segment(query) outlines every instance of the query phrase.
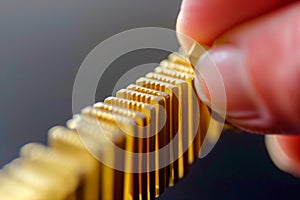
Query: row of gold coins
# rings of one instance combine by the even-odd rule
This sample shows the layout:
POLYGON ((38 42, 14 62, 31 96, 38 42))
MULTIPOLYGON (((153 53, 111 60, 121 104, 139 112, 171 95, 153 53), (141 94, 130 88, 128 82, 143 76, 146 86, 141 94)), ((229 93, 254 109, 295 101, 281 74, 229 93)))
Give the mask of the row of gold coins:
POLYGON ((195 93, 194 86, 194 72, 189 62, 178 53, 173 53, 154 70, 127 87, 118 91, 115 97, 108 97, 103 102, 99 102, 90 107, 84 108, 80 114, 76 115, 66 123, 66 127, 55 127, 50 130, 48 136, 48 146, 33 143, 25 145, 20 151, 20 157, 5 165, 0 172, 0 199, 61 200, 85 199, 90 200, 143 200, 154 199, 164 192, 168 186, 172 186, 189 171, 189 167, 197 158, 206 132, 210 117, 209 109, 200 102, 195 93))

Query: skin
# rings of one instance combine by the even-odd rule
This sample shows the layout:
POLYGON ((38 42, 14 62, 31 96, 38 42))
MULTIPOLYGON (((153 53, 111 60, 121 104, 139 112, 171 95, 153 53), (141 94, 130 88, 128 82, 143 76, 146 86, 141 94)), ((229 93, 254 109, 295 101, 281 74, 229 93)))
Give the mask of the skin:
MULTIPOLYGON (((227 120, 233 125, 247 131, 266 135, 267 148, 274 163, 281 169, 296 176, 300 177, 300 56, 300 2, 287 0, 266 0, 262 1, 244 0, 183 0, 181 9, 177 21, 177 31, 190 37, 199 43, 212 46, 208 53, 220 72, 223 80, 226 93, 227 107, 227 120)), ((209 80, 215 76, 209 73, 202 76, 198 74, 199 86, 202 100, 209 105, 211 97, 218 99, 217 86, 209 80)), ((195 69, 200 71, 209 66, 206 58, 201 59, 195 69)), ((179 37, 182 46, 188 51, 191 47, 190 43, 179 37)))

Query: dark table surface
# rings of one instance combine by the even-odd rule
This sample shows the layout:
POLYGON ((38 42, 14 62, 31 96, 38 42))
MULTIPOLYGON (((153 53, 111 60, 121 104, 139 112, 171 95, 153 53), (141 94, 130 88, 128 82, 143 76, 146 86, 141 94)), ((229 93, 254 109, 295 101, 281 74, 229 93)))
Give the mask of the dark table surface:
MULTIPOLYGON (((174 29, 175 21, 180 5, 180 1, 174 1, 124 0, 120 1, 114 0, 66 0, 62 1, 56 0, 41 1, 31 0, 2 0, 0 4, 0 109, 0 167, 16 157, 21 146, 29 142, 37 142, 46 143, 47 130, 54 125, 62 125, 72 114, 71 104, 73 83, 77 71, 85 56, 99 43, 108 37, 125 30, 132 28, 148 26, 162 27, 174 29)), ((246 133, 235 133, 225 132, 211 153, 206 157, 198 161, 193 165, 190 173, 174 187, 169 189, 161 196, 161 200, 208 199, 299 199, 300 180, 280 171, 272 164, 265 149, 263 136, 246 133)), ((96 97, 100 100, 107 96, 111 93, 114 84, 123 71, 137 64, 149 62, 157 62, 165 57, 168 53, 150 49, 142 51, 132 52, 116 61, 114 69, 118 68, 123 70, 111 70, 102 82, 96 97)))

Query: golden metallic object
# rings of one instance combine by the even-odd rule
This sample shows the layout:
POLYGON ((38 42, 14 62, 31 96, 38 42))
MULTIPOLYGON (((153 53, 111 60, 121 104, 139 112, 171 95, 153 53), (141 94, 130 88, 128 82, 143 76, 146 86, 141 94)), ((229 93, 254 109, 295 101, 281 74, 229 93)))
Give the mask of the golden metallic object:
MULTIPOLYGON (((119 161, 122 163, 127 162, 127 164, 130 164, 130 160, 125 158, 124 156, 117 153, 114 147, 107 142, 107 140, 111 141, 115 145, 123 149, 126 146, 132 148, 132 145, 130 145, 129 141, 125 141, 125 138, 120 129, 112 124, 110 120, 114 123, 114 118, 110 115, 104 115, 101 116, 103 120, 107 120, 106 123, 98 123, 98 120, 93 117, 86 116, 82 115, 76 115, 68 124, 69 128, 76 130, 80 136, 81 141, 85 144, 85 148, 100 162, 100 198, 110 200, 119 200, 123 199, 123 192, 124 172, 116 170, 116 162, 119 161)), ((120 124, 123 123, 127 126, 131 126, 130 125, 129 121, 120 121, 120 124)), ((118 116, 114 116, 117 121, 122 118, 118 116)), ((130 129, 126 129, 127 131, 130 129)))
POLYGON ((22 183, 8 174, 2 170, 0 172, 0 195, 1 199, 12 199, 16 200, 33 199, 41 199, 50 200, 49 194, 48 193, 44 191, 38 190, 31 185, 22 183))
MULTIPOLYGON (((165 124, 168 127, 167 132, 168 130, 168 135, 167 142, 174 141, 174 139, 179 129, 179 117, 178 88, 175 86, 171 84, 155 80, 149 78, 141 77, 143 78, 139 78, 136 82, 137 85, 152 89, 156 89, 157 90, 166 93, 164 94, 168 94, 170 103, 169 104, 170 108, 166 110, 167 114, 167 120, 165 124)), ((177 159, 179 154, 177 146, 182 142, 180 141, 178 136, 175 142, 176 146, 172 145, 171 144, 170 155, 170 159, 173 161, 170 165, 170 176, 169 185, 171 186, 175 184, 183 175, 183 167, 184 169, 183 159, 181 159, 181 164, 177 159)))
MULTIPOLYGON (((159 169, 158 163, 159 155, 157 150, 160 144, 164 144, 167 138, 165 126, 161 123, 165 120, 160 119, 164 116, 163 113, 165 109, 164 105, 164 100, 160 97, 132 90, 124 89, 122 89, 118 91, 116 95, 117 97, 140 102, 150 104, 154 106, 156 112, 155 116, 156 116, 155 132, 150 134, 155 135, 149 137, 149 152, 152 152, 157 151, 157 152, 155 156, 155 160, 149 160, 149 168, 154 169, 152 168, 159 169)), ((155 194, 150 196, 151 199, 156 198, 154 197, 158 195, 159 191, 158 192, 157 193, 156 188, 159 190, 159 184, 158 184, 154 182, 159 182, 160 179, 162 183, 167 175, 163 174, 160 178, 158 174, 154 172, 150 172, 150 180, 154 183, 153 187, 151 184, 151 194, 155 194)), ((163 152, 163 154, 167 153, 168 152, 163 152)), ((165 187, 163 186, 161 185, 161 187, 165 187)))
MULTIPOLYGON (((155 143, 155 150, 158 150, 168 144, 168 128, 169 120, 167 120, 170 116, 168 112, 170 103, 168 94, 155 90, 147 88, 132 84, 126 87, 128 88, 126 89, 138 92, 139 92, 150 95, 156 96, 162 98, 164 101, 162 106, 166 112, 165 121, 163 118, 162 120, 162 116, 158 110, 157 114, 157 118, 150 118, 160 124, 157 125, 154 133, 152 132, 151 131, 152 135, 156 135, 155 139, 154 137, 155 143)), ((166 156, 168 156, 168 152, 164 152, 160 154, 157 151, 155 162, 156 167, 155 176, 156 192, 156 196, 159 196, 166 188, 169 184, 170 174, 170 169, 169 167, 165 167, 159 166, 162 164, 160 164, 162 160, 166 160, 166 156)))
POLYGON ((74 159, 77 159, 83 169, 83 179, 84 183, 83 187, 84 187, 83 191, 85 198, 96 199, 100 196, 99 192, 100 184, 99 180, 100 174, 101 164, 89 153, 85 147, 76 131, 68 129, 64 127, 54 127, 49 131, 48 136, 48 142, 51 147, 56 150, 63 152, 74 159))
MULTIPOLYGON (((147 125, 147 120, 146 116, 142 113, 130 110, 122 109, 124 108, 114 106, 100 102, 94 104, 94 107, 88 107, 82 110, 82 115, 88 115, 96 118, 107 112, 113 115, 119 115, 130 118, 134 121, 137 129, 138 135, 132 138, 136 147, 133 152, 140 153, 145 153, 150 151, 150 139, 148 135, 150 134, 150 129, 145 129, 147 125)), ((148 173, 142 173, 143 168, 145 168, 150 164, 148 159, 144 159, 141 155, 141 158, 137 161, 139 166, 140 172, 136 175, 138 182, 143 183, 138 185, 139 195, 144 199, 150 198, 151 196, 155 196, 155 185, 153 180, 152 183, 150 177, 148 173)), ((132 136, 127 136, 130 137, 132 136)))
POLYGON ((23 158, 18 158, 4 167, 3 169, 5 173, 6 173, 18 182, 31 187, 42 194, 42 199, 59 199, 61 200, 66 199, 70 196, 72 196, 75 191, 77 187, 78 181, 75 176, 71 173, 66 171, 57 171, 50 166, 37 162, 27 160, 23 158), (68 185, 65 184, 65 180, 68 180, 68 185))
MULTIPOLYGON (((154 106, 150 104, 148 104, 141 102, 125 99, 114 97, 110 97, 106 99, 105 98, 105 103, 117 106, 131 110, 140 112, 145 114, 147 121, 147 125, 148 125, 147 129, 149 138, 148 137, 147 146, 148 151, 153 151, 153 143, 155 139, 155 148, 157 148, 159 144, 158 137, 153 138, 152 134, 153 135, 157 135, 156 134, 159 130, 159 126, 155 124, 158 122, 157 116, 159 116, 159 115, 156 111, 154 106)), ((161 169, 160 169, 157 163, 157 155, 156 158, 156 164, 155 171, 153 171, 150 169, 150 173, 148 173, 148 182, 150 182, 150 199, 153 198, 153 191, 155 191, 155 196, 159 196, 159 191, 165 190, 166 186, 166 182, 167 176, 165 171, 167 170, 161 169), (160 172, 164 170, 165 173, 160 172), (155 179, 155 185, 153 184, 155 179), (155 177, 153 174, 155 173, 155 177)), ((152 166, 153 161, 152 159, 151 161, 149 156, 147 162, 151 165, 147 166, 150 168, 152 166)), ((93 105, 96 106, 97 104, 93 105)))
MULTIPOLYGON (((34 162, 39 163, 39 164, 51 167, 54 171, 63 172, 63 174, 70 174, 74 178, 76 183, 72 192, 72 193, 67 196, 73 196, 78 199, 82 198, 86 198, 88 193, 86 192, 87 186, 84 181, 84 174, 85 170, 80 159, 70 156, 70 154, 66 154, 65 152, 59 151, 40 144, 31 143, 22 147, 20 151, 20 156, 25 159, 34 162)), ((90 195, 91 199, 96 197, 90 195)), ((69 176, 65 176, 66 180, 69 176)))
POLYGON ((203 49, 196 47, 193 54, 185 54, 181 52, 176 52, 169 55, 168 59, 164 60, 151 72, 140 78, 136 82, 117 92, 116 97, 107 97, 104 102, 98 102, 91 106, 84 108, 80 114, 74 116, 67 122, 66 127, 58 126, 51 129, 48 134, 48 146, 33 143, 25 146, 21 149, 19 158, 6 165, 0 172, 0 199, 65 200, 91 200, 95 199, 110 200, 152 200, 162 194, 168 186, 172 186, 188 173, 190 166, 198 158, 205 136, 215 141, 214 131, 207 134, 208 126, 214 124, 218 128, 217 121, 211 118, 210 109, 200 101, 195 92, 195 85, 193 65, 197 62, 199 54, 203 54, 203 49))
POLYGON ((169 60, 165 60, 160 63, 160 66, 155 69, 155 72, 160 73, 180 79, 184 80, 188 83, 189 87, 189 99, 192 99, 192 103, 190 102, 188 103, 189 109, 189 115, 197 115, 195 116, 190 116, 192 119, 200 117, 200 124, 194 120, 193 121, 193 128, 192 132, 198 129, 197 134, 195 138, 194 145, 194 158, 197 159, 200 153, 201 145, 205 137, 211 138, 211 140, 216 140, 218 136, 214 134, 219 132, 217 124, 219 124, 214 119, 210 117, 211 115, 210 110, 199 98, 196 93, 194 78, 195 74, 191 64, 190 63, 183 65, 177 64, 173 62, 167 61, 169 60), (217 129, 213 132, 207 133, 209 123, 216 124, 216 125, 213 127, 217 129), (197 112, 190 112, 195 110, 196 108, 197 112), (195 97, 197 100, 196 102, 195 97))
POLYGON ((194 92, 193 85, 194 76, 190 74, 181 72, 163 67, 156 67, 154 71, 157 73, 161 74, 185 81, 187 85, 187 92, 186 96, 187 100, 187 118, 186 122, 188 127, 187 134, 188 132, 188 143, 192 143, 194 144, 189 147, 187 154, 188 152, 188 158, 189 164, 193 163, 198 157, 199 151, 198 146, 200 146, 200 132, 198 126, 199 123, 194 123, 196 122, 194 121, 199 122, 199 118, 198 114, 200 113, 199 108, 198 99, 194 92), (195 138, 194 134, 196 134, 195 138))
POLYGON ((168 57, 169 58, 167 59, 173 63, 181 65, 189 66, 191 65, 187 57, 187 55, 182 55, 184 54, 177 52, 173 52, 175 53, 171 53, 168 57))
POLYGON ((188 96, 187 92, 188 90, 188 86, 186 82, 182 80, 156 73, 150 72, 144 77, 148 78, 163 82, 171 85, 176 89, 178 93, 173 97, 177 99, 178 106, 177 111, 178 109, 178 123, 177 130, 178 138, 178 147, 175 149, 178 149, 178 153, 179 159, 178 158, 179 166, 179 178, 181 178, 186 174, 188 173, 189 169, 188 154, 193 154, 191 147, 187 152, 183 152, 183 148, 188 145, 188 121, 182 119, 188 119, 188 111, 187 107, 189 102, 188 101, 188 96))

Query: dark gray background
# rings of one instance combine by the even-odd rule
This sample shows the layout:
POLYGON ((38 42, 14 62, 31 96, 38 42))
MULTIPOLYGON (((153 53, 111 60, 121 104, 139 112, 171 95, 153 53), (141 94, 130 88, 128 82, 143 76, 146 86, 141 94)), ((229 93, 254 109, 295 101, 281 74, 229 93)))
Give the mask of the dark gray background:
MULTIPOLYGON (((112 35, 131 28, 149 26, 165 27, 174 29, 175 21, 180 5, 180 1, 146 0, 50 0, 46 1, 40 0, 0 0, 0 89, 1 95, 0 112, 0 167, 18 155, 18 149, 24 144, 32 141, 45 143, 47 130, 54 125, 63 124, 71 115, 71 97, 73 82, 77 71, 81 63, 90 50, 100 42, 112 35)), ((228 132, 223 134, 212 153, 192 166, 191 173, 175 186, 162 195, 161 200, 222 199, 262 199, 269 198, 280 199, 286 197, 290 199, 297 199, 300 184, 299 180, 276 169, 269 159, 264 146, 263 137, 246 133, 237 134, 228 132)), ((133 52, 116 61, 111 69, 121 68, 125 70, 132 65, 150 62, 157 62, 167 55, 167 53, 153 50, 146 50, 142 52, 133 52)), ((123 71, 108 70, 105 79, 101 81, 97 95, 99 100, 109 95, 117 78, 123 71)))

